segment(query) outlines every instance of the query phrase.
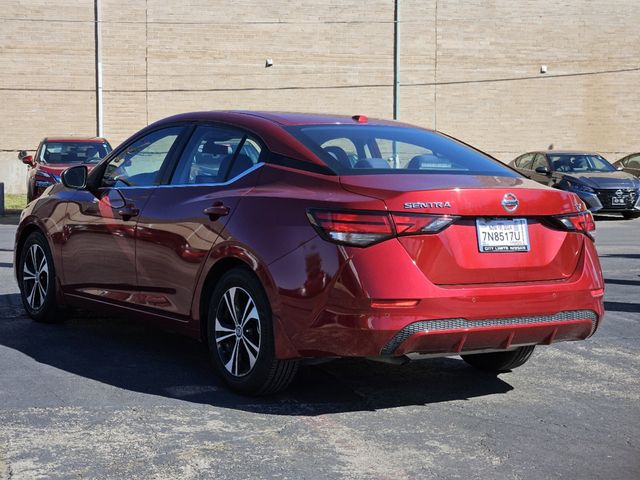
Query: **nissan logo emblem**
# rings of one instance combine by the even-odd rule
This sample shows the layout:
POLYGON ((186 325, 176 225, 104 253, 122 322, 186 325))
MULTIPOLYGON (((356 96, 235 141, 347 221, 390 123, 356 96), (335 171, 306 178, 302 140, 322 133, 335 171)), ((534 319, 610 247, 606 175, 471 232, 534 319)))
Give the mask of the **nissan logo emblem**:
POLYGON ((508 212, 513 212, 518 208, 519 204, 519 202, 517 198, 514 194, 510 193, 506 193, 503 198, 501 203, 504 209, 508 212))

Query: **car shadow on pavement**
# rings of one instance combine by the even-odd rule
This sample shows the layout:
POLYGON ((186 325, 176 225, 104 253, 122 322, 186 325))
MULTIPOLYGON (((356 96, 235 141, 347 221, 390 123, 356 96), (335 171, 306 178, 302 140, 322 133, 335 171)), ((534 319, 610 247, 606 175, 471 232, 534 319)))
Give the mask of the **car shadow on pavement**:
POLYGON ((597 222, 606 221, 628 221, 621 216, 619 215, 610 215, 594 214, 593 216, 595 221, 597 222))
POLYGON ((640 280, 636 280, 616 279, 611 279, 605 278, 605 284, 623 285, 628 286, 640 286, 640 280))
POLYGON ((602 258, 614 258, 633 259, 640 259, 640 254, 600 254, 599 257, 602 258))
POLYGON ((480 372, 468 366, 460 359, 444 358, 419 361, 400 366, 377 363, 359 359, 343 359, 316 366, 302 366, 296 380, 284 393, 268 397, 244 397, 230 392, 212 370, 205 347, 196 341, 124 319, 74 315, 61 325, 38 324, 29 319, 22 308, 18 295, 0 295, 0 345, 19 351, 39 362, 76 375, 135 392, 259 413, 312 416, 327 413, 381 409, 410 405, 420 405, 508 392, 513 388, 496 375, 480 372))
POLYGON ((0 216, 0 225, 17 225, 19 224, 20 216, 20 212, 18 211, 6 211, 5 215, 4 216, 0 216))
POLYGON ((605 311, 629 312, 630 313, 640 313, 640 304, 638 303, 623 302, 609 301, 605 301, 604 304, 605 311))

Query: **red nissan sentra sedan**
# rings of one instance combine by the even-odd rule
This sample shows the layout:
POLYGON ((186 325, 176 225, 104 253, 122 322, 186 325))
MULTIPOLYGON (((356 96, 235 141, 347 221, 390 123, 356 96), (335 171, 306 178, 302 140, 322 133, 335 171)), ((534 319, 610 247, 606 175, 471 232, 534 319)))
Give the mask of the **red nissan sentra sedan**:
POLYGON ((415 357, 459 355, 474 367, 501 372, 523 365, 537 346, 592 336, 603 316, 603 281, 592 235, 595 226, 591 215, 575 194, 539 185, 487 155, 446 135, 404 124, 353 117, 230 111, 182 114, 156 122, 125 141, 89 173, 83 164, 64 171, 62 180, 24 210, 16 236, 16 274, 26 312, 36 321, 60 321, 67 306, 126 312, 205 341, 217 371, 232 388, 245 393, 265 394, 287 387, 301 360, 352 356, 399 362, 415 357))

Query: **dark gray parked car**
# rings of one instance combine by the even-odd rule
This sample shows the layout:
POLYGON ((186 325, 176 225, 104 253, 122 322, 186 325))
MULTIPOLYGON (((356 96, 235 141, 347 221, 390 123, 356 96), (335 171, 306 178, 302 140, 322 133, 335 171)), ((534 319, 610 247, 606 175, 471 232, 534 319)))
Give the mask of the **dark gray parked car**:
POLYGON ((590 152, 549 150, 525 153, 514 160, 509 164, 528 177, 546 185, 576 193, 585 203, 592 212, 605 213, 621 213, 626 219, 640 217, 640 180, 629 173, 619 170, 597 153, 590 152))

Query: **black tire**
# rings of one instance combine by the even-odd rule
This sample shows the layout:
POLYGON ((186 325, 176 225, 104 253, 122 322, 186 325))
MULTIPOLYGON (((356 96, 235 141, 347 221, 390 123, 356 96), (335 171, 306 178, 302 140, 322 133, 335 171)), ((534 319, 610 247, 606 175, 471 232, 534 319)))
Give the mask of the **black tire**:
POLYGON ((28 315, 36 322, 49 323, 61 323, 64 319, 64 312, 57 306, 56 289, 56 278, 54 262, 47 242, 43 234, 38 231, 34 231, 26 239, 22 245, 18 268, 19 286, 23 305, 28 315))
POLYGON ((628 220, 630 219, 634 219, 640 217, 640 213, 632 212, 622 212, 623 218, 628 220))
POLYGON ((279 360, 275 358, 275 348, 271 310, 267 297, 257 277, 247 269, 237 268, 224 274, 212 292, 207 311, 207 337, 211 359, 216 370, 231 389, 244 394, 255 395, 263 395, 272 394, 285 389, 294 378, 298 368, 298 362, 294 360, 279 360))
POLYGON ((484 371, 497 372, 504 372, 512 370, 522 365, 528 361, 534 350, 535 346, 523 346, 510 351, 502 352, 462 355, 463 360, 474 367, 484 371))

